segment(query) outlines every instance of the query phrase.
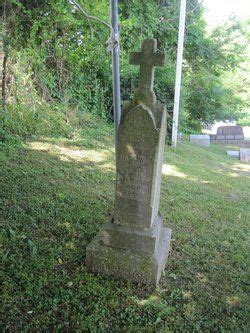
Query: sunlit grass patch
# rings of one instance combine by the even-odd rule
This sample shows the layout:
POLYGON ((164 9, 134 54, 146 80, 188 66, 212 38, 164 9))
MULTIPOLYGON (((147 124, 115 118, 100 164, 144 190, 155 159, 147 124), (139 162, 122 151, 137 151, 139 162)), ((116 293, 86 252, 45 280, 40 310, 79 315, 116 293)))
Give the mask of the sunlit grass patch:
POLYGON ((70 145, 64 146, 54 144, 40 141, 35 141, 33 142, 28 142, 27 145, 32 150, 44 151, 51 154, 58 156, 60 160, 65 161, 87 162, 96 163, 106 162, 110 161, 112 163, 106 163, 106 166, 112 167, 115 164, 113 163, 114 153, 110 149, 99 151, 94 149, 90 149, 83 147, 79 150, 79 146, 70 145))

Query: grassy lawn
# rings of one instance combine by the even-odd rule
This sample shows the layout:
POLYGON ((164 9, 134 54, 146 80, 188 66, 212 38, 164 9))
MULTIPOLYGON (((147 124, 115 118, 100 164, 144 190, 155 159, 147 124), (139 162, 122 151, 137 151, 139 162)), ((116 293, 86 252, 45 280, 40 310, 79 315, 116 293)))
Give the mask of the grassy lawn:
POLYGON ((214 146, 207 148, 196 147, 184 142, 177 150, 166 147, 161 200, 161 211, 165 218, 165 225, 172 228, 172 248, 165 274, 158 289, 151 289, 110 278, 87 273, 85 269, 85 248, 107 220, 113 206, 115 176, 112 128, 102 123, 98 125, 89 123, 75 139, 51 138, 37 138, 27 142, 23 147, 10 150, 5 149, 0 153, 1 173, 0 215, 1 229, 1 242, 3 246, 3 278, 1 322, 2 330, 10 332, 47 331, 138 332, 247 332, 247 250, 247 223, 250 219, 249 208, 249 166, 240 163, 233 157, 226 156, 224 147, 214 146))

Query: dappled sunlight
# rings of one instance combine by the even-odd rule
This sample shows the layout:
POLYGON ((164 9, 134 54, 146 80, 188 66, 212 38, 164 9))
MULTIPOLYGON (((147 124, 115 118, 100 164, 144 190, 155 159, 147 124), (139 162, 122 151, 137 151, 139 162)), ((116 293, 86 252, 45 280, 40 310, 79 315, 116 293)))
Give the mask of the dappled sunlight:
POLYGON ((229 304, 231 306, 238 306, 240 304, 241 300, 241 299, 238 295, 235 295, 227 297, 226 301, 228 305, 229 304))
POLYGON ((196 278, 202 283, 207 283, 208 279, 205 275, 206 274, 200 273, 199 272, 196 274, 196 278))
POLYGON ((212 184, 214 182, 206 180, 201 180, 200 182, 204 184, 212 184))
POLYGON ((184 291, 183 294, 184 299, 188 300, 192 298, 192 294, 191 291, 184 291))
POLYGON ((135 160, 137 159, 137 156, 133 146, 129 144, 127 144, 127 149, 132 159, 135 160))
POLYGON ((38 142, 33 142, 27 143, 28 147, 33 150, 46 151, 50 150, 53 145, 54 144, 41 142, 40 141, 38 142))
POLYGON ((231 177, 236 178, 240 176, 238 173, 229 172, 228 174, 227 172, 227 176, 231 177))
POLYGON ((162 171, 162 173, 169 176, 173 176, 181 178, 188 178, 188 175, 178 170, 178 168, 176 166, 168 164, 163 164, 162 171))
POLYGON ((114 168, 113 158, 111 161, 111 157, 112 153, 107 149, 99 151, 92 149, 81 148, 81 149, 71 146, 66 147, 57 145, 50 143, 46 143, 37 141, 35 142, 31 142, 27 145, 30 149, 35 150, 48 152, 48 153, 57 155, 61 161, 71 162, 73 161, 80 162, 101 163, 103 168, 114 168))
POLYGON ((167 176, 171 176, 180 178, 190 180, 197 183, 203 182, 201 183, 212 183, 212 182, 204 180, 199 179, 195 177, 192 177, 185 173, 179 170, 177 166, 168 164, 163 164, 162 170, 162 174, 167 176))
POLYGON ((87 149, 79 150, 81 149, 75 150, 67 147, 54 146, 57 151, 63 160, 68 160, 68 158, 78 161, 87 160, 93 162, 102 162, 106 160, 107 160, 107 153, 104 149, 102 152, 98 152, 95 150, 91 149, 85 150, 87 149))
POLYGON ((146 299, 139 300, 137 301, 138 305, 143 306, 154 303, 159 303, 161 301, 159 296, 157 295, 151 295, 146 299))
POLYGON ((232 167, 232 170, 239 173, 239 174, 243 173, 244 174, 249 174, 250 176, 250 164, 243 163, 237 162, 239 163, 235 163, 232 167))

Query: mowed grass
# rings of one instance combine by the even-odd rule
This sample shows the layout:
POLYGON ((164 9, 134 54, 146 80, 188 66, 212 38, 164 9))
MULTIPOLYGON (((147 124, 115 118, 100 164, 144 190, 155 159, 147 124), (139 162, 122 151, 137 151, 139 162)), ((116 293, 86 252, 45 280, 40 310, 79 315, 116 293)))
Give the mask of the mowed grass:
POLYGON ((224 147, 214 146, 203 148, 184 142, 175 150, 166 146, 161 199, 161 212, 165 218, 165 226, 172 228, 171 254, 159 288, 148 288, 108 277, 87 273, 85 267, 85 249, 112 213, 114 197, 115 173, 112 128, 100 122, 86 125, 76 139, 71 140, 60 138, 37 138, 27 142, 22 148, 1 151, 1 197, 0 201, 1 241, 3 249, 3 286, 1 294, 1 331, 15 332, 42 331, 121 332, 247 332, 247 232, 249 219, 249 167, 233 157, 226 156, 224 147))

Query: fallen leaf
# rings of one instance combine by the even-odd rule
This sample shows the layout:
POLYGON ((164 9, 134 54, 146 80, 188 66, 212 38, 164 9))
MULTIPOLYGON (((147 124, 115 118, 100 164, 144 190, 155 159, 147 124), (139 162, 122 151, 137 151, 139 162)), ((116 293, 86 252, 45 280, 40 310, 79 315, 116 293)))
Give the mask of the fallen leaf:
POLYGON ((60 258, 58 258, 58 264, 61 265, 63 264, 63 260, 60 258))

